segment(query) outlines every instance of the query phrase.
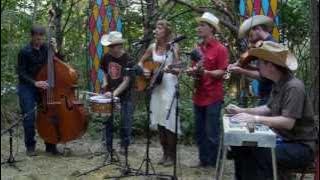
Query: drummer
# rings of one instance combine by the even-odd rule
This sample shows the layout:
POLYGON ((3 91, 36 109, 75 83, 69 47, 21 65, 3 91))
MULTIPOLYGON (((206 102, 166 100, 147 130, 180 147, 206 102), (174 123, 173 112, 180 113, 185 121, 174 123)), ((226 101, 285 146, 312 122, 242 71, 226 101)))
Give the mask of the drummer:
MULTIPOLYGON (((102 36, 101 41, 101 45, 109 47, 109 53, 105 54, 102 60, 100 65, 101 69, 105 72, 106 80, 106 85, 102 88, 105 95, 109 97, 119 97, 121 104, 121 125, 120 131, 121 143, 120 154, 124 155, 126 149, 130 144, 132 128, 133 110, 133 106, 131 98, 130 87, 130 78, 124 69, 129 68, 133 65, 133 62, 129 56, 125 51, 122 44, 126 41, 122 37, 122 33, 114 31, 102 36)), ((106 125, 106 137, 107 149, 110 153, 112 146, 112 134, 111 123, 109 120, 106 125)))

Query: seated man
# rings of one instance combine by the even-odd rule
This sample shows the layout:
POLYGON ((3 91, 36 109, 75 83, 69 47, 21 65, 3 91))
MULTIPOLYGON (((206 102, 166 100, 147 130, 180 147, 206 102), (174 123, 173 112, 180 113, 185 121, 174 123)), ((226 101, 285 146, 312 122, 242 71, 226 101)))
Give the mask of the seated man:
MULTIPOLYGON (((263 124, 271 128, 277 134, 278 138, 277 144, 275 149, 278 169, 278 179, 288 179, 289 176, 285 175, 285 170, 300 168, 309 165, 314 159, 315 147, 316 149, 315 141, 317 137, 317 129, 315 124, 314 115, 311 104, 307 96, 303 82, 293 76, 292 71, 298 67, 296 58, 291 54, 287 48, 277 43, 269 41, 261 42, 249 50, 249 56, 259 58, 258 65, 260 75, 273 81, 274 83, 269 101, 266 105, 254 108, 241 108, 234 105, 229 105, 226 109, 227 113, 234 114, 234 119, 240 122, 247 123, 256 123, 263 124)), ((232 154, 235 161, 236 180, 258 180, 273 179, 272 163, 270 149, 265 148, 245 147, 232 147, 232 154)))

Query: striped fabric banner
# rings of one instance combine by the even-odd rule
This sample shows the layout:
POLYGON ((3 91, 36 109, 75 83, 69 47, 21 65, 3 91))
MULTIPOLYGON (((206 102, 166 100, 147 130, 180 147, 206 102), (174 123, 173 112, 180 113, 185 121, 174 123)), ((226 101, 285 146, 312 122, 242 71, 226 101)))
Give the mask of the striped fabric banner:
POLYGON ((244 21, 243 20, 255 15, 264 15, 268 16, 274 20, 275 24, 275 26, 272 33, 273 36, 279 43, 280 39, 280 21, 279 4, 278 0, 240 0, 239 6, 240 16, 243 18, 240 20, 244 21))
POLYGON ((90 10, 88 22, 88 63, 89 89, 90 91, 99 93, 101 88, 100 88, 103 82, 104 76, 104 72, 100 69, 100 62, 104 55, 108 50, 108 48, 101 46, 100 39, 102 35, 110 32, 111 31, 117 31, 122 32, 122 22, 118 5, 118 0, 90 0, 90 10))

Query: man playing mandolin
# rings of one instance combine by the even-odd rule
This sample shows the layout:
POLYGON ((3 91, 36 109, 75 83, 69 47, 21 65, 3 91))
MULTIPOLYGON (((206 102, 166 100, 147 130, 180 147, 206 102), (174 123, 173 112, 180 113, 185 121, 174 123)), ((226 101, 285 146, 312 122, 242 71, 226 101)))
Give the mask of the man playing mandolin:
MULTIPOLYGON (((202 57, 203 70, 201 75, 195 88, 195 92, 193 97, 196 129, 196 138, 199 151, 199 156, 200 162, 196 165, 201 167, 210 166, 215 166, 218 152, 220 133, 220 114, 223 101, 223 76, 228 65, 228 51, 213 35, 220 30, 218 18, 212 14, 207 12, 201 18, 197 18, 198 24, 198 36, 204 40, 197 48, 202 57)), ((193 67, 187 70, 188 75, 199 76, 198 68, 193 67)))

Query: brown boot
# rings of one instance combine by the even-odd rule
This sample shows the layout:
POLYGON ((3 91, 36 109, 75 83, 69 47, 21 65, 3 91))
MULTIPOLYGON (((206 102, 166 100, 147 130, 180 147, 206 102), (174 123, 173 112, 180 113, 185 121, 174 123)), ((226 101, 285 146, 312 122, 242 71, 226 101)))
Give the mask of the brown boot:
POLYGON ((157 164, 160 165, 162 165, 167 161, 168 157, 167 155, 163 154, 162 158, 159 160, 157 164))
POLYGON ((168 146, 167 145, 168 153, 168 157, 165 163, 163 163, 163 166, 167 167, 170 166, 174 165, 174 163, 176 156, 176 149, 175 134, 168 130, 166 130, 168 146))
POLYGON ((164 127, 159 125, 158 127, 160 140, 161 147, 162 145, 163 154, 162 158, 158 162, 159 165, 163 165, 164 161, 165 163, 168 158, 168 144, 167 140, 166 131, 164 127))
POLYGON ((162 165, 163 165, 163 164, 168 158, 168 145, 162 144, 162 148, 163 152, 162 158, 159 160, 157 164, 162 165))
POLYGON ((173 158, 169 156, 165 162, 163 164, 164 167, 169 167, 174 165, 174 159, 171 159, 173 158))

